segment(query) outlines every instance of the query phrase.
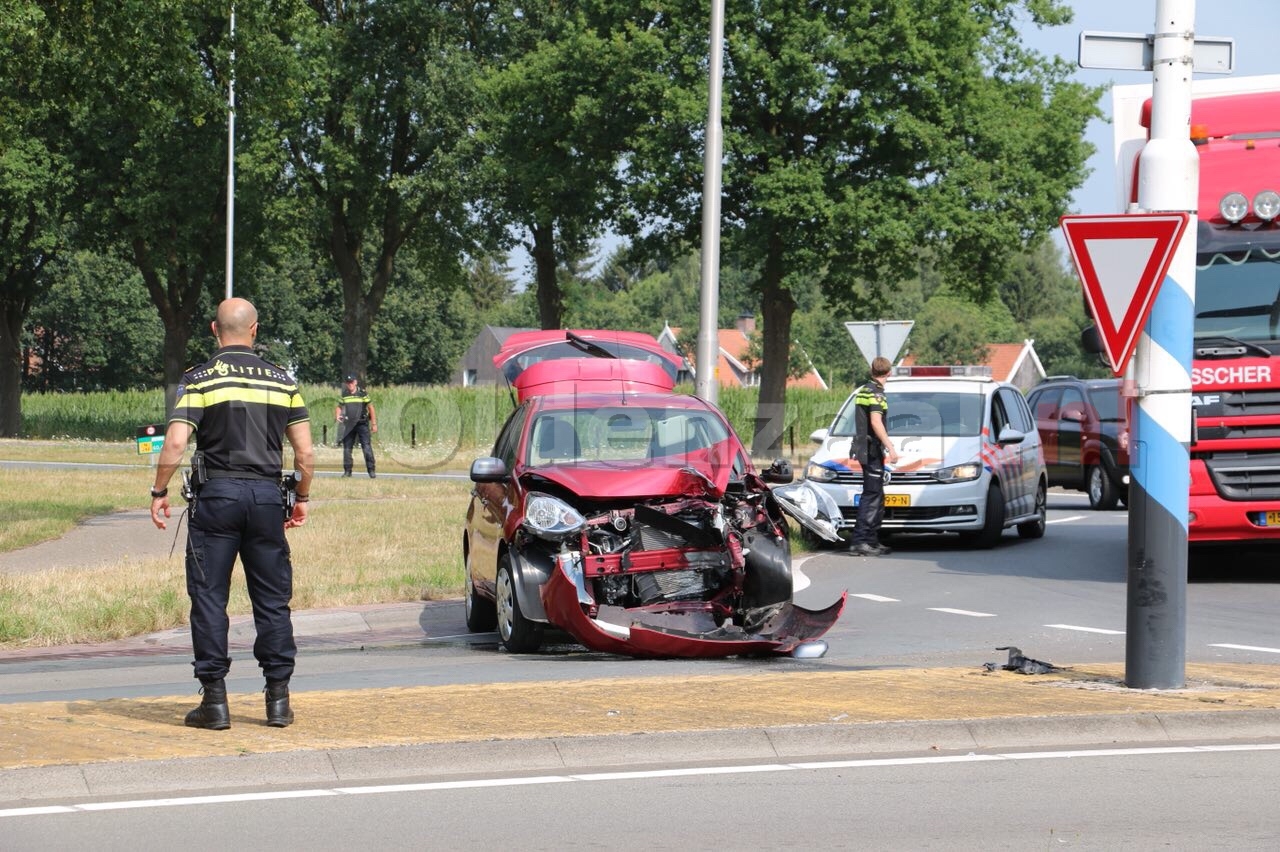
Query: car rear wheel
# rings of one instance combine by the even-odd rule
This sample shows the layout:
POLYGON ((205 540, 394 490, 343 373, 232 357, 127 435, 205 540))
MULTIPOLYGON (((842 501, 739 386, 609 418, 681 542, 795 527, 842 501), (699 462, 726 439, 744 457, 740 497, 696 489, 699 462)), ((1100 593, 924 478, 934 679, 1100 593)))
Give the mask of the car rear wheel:
POLYGON ((1047 493, 1046 484, 1042 481, 1037 485, 1035 511, 1037 517, 1033 520, 1024 522, 1017 525, 1017 531, 1020 537, 1026 539, 1035 539, 1042 538, 1045 532, 1047 519, 1047 493))
POLYGON ((497 621, 496 607, 493 601, 478 596, 472 578, 470 553, 468 552, 465 560, 464 589, 464 602, 465 620, 469 631, 476 632, 486 632, 491 631, 496 627, 497 621))
POLYGON ((975 544, 980 548, 990 548, 995 546, 1002 536, 1005 516, 1005 505, 1003 495, 998 485, 992 483, 987 495, 985 511, 985 521, 983 529, 976 537, 975 544))
POLYGON ((538 650, 542 642, 543 631, 542 626, 525 618, 521 611, 509 555, 503 555, 499 560, 496 577, 496 608, 498 633, 503 646, 511 653, 530 653, 538 650))
POLYGON ((1114 509, 1119 501, 1118 489, 1114 486, 1106 472, 1101 466, 1096 465, 1090 467, 1087 474, 1086 488, 1091 508, 1102 511, 1114 509))

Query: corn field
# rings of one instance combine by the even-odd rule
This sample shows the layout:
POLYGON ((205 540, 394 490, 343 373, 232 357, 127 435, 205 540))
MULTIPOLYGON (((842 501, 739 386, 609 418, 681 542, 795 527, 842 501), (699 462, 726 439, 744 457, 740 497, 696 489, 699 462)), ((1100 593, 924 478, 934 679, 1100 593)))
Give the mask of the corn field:
MULTIPOLYGON (((411 466, 425 470, 455 464, 459 457, 467 459, 488 448, 514 405, 514 397, 505 387, 395 386, 368 390, 377 412, 379 444, 411 466)), ((120 391, 81 393, 40 393, 23 395, 23 438, 56 440, 132 441, 141 426, 165 422, 163 390, 149 391, 120 391)), ((811 431, 829 425, 849 390, 792 389, 788 393, 783 419, 783 452, 808 455, 811 431)), ((328 385, 312 385, 301 388, 311 414, 313 441, 333 445, 340 437, 333 415, 340 391, 328 385)), ((757 389, 727 388, 721 391, 718 404, 744 442, 750 445, 757 406, 757 389)), ((692 393, 693 387, 683 386, 677 390, 692 393)))

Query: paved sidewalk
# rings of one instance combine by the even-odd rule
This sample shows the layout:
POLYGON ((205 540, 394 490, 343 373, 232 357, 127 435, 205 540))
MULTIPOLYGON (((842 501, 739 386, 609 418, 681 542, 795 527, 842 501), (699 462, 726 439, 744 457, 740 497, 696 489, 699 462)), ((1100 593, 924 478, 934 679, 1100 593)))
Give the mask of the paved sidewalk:
POLYGON ((1203 742, 1280 737, 1280 671, 1264 666, 1190 666, 1187 689, 1137 692, 1118 685, 1118 666, 1092 666, 1044 675, 1023 675, 1003 670, 913 669, 735 674, 690 678, 661 677, 303 692, 294 694, 297 723, 282 730, 264 725, 261 692, 230 694, 232 728, 221 732, 184 729, 181 718, 192 705, 191 695, 143 698, 0 705, 0 803, 91 795, 157 793, 261 784, 264 779, 302 783, 394 777, 455 776, 468 773, 680 761, 776 760, 789 757, 1112 744, 1203 742))

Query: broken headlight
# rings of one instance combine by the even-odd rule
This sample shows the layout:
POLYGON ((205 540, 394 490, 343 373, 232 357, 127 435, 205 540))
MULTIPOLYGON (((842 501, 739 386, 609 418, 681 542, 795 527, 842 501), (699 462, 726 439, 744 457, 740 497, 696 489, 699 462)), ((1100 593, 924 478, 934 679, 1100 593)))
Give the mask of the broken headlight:
POLYGON ((530 492, 526 499, 523 527, 530 533, 545 540, 558 541, 574 536, 582 530, 586 523, 585 518, 574 508, 560 499, 544 493, 530 492))

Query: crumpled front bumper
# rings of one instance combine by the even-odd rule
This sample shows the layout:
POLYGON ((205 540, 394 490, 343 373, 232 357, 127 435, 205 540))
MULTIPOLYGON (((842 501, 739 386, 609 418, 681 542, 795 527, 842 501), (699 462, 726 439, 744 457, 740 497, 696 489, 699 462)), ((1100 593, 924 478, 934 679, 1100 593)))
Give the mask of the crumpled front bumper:
POLYGON ((777 607, 756 630, 748 631, 734 625, 718 626, 709 613, 672 614, 604 607, 599 618, 590 618, 583 607, 591 600, 559 563, 540 593, 548 620, 591 650, 645 658, 681 657, 686 658, 714 658, 744 655, 787 654, 803 643, 819 638, 831 628, 842 613, 847 596, 844 592, 834 604, 820 610, 810 610, 788 602, 777 607))

